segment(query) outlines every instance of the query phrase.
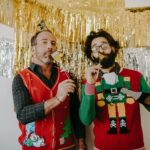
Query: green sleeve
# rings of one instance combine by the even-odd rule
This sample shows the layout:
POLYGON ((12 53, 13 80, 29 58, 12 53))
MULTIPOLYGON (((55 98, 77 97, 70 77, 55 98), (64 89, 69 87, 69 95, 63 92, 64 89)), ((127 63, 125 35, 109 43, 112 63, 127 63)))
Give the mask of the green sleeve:
MULTIPOLYGON (((142 93, 150 93, 150 87, 147 83, 143 76, 141 78, 140 85, 140 89, 142 93)), ((143 104, 146 109, 150 112, 150 105, 143 104)))
POLYGON ((82 85, 82 100, 80 106, 79 113, 80 119, 84 125, 90 125, 93 121, 95 117, 96 112, 95 111, 95 95, 89 95, 85 94, 85 85, 82 85))

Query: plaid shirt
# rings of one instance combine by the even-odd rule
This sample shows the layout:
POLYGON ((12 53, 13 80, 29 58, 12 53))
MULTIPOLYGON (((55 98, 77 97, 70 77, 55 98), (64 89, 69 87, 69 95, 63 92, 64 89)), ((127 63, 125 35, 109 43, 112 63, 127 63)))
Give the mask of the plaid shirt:
MULTIPOLYGON (((35 104, 32 102, 32 98, 28 91, 28 89, 26 88, 20 75, 16 75, 13 80, 12 89, 14 103, 15 109, 17 116, 17 118, 21 123, 26 124, 37 120, 42 119, 45 117, 44 108, 44 102, 38 103, 39 104, 35 104)), ((81 122, 79 118, 79 105, 80 105, 78 97, 76 93, 72 93, 74 94, 70 94, 70 112, 71 118, 74 128, 75 134, 77 138, 84 138, 85 136, 85 132, 84 127, 81 122)), ((55 66, 54 64, 51 71, 52 72, 51 77, 52 78, 48 79, 41 73, 40 68, 38 65, 32 64, 31 65, 28 69, 29 69, 34 73, 50 88, 54 85, 57 78, 57 70, 55 66)))

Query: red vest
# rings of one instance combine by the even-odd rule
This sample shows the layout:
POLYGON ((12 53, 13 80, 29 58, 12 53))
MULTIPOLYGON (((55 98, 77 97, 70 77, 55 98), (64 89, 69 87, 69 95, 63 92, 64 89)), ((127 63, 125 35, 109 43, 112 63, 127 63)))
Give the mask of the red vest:
MULTIPOLYGON (((98 148, 101 150, 131 150, 140 148, 144 146, 142 129, 141 124, 140 112, 139 105, 139 104, 136 100, 135 103, 131 104, 126 103, 125 105, 126 113, 126 120, 128 128, 130 131, 130 133, 126 134, 120 134, 118 130, 118 134, 107 134, 107 132, 109 128, 109 122, 108 109, 106 105, 104 107, 98 108, 97 113, 97 117, 94 121, 94 129, 95 141, 94 141, 96 148, 98 148)), ((118 74, 121 76, 125 77, 129 77, 130 79, 131 90, 135 91, 139 91, 140 90, 140 86, 141 74, 135 71, 130 70, 126 69, 124 69, 118 74)), ((119 131, 119 125, 118 112, 117 115, 117 128, 119 131)))
MULTIPOLYGON (((22 132, 21 136, 19 137, 19 141, 23 146, 23 150, 50 150, 67 149, 74 146, 75 144, 75 140, 73 134, 72 126, 70 126, 70 118, 69 114, 70 110, 69 103, 69 97, 67 97, 65 101, 56 107, 44 118, 40 120, 34 122, 28 125, 28 124, 24 125, 20 123, 19 122, 19 126, 22 132), (42 139, 44 141, 42 146, 33 146, 38 144, 39 141, 40 143, 42 139), (34 145, 34 135, 36 135, 35 139, 41 139, 36 143, 34 145), (29 140, 30 140, 32 141, 31 145, 29 140), (24 143, 28 142, 28 145, 24 143), (30 139, 31 134, 32 138, 30 139), (70 131, 68 134, 68 130, 70 131)), ((65 72, 63 72, 58 69, 58 76, 55 84, 51 89, 40 80, 34 73, 27 69, 26 69, 21 72, 20 73, 21 78, 22 77, 24 84, 28 90, 32 98, 33 103, 40 103, 49 99, 55 96, 57 91, 58 85, 60 82, 64 80, 69 78, 68 74, 65 72)))

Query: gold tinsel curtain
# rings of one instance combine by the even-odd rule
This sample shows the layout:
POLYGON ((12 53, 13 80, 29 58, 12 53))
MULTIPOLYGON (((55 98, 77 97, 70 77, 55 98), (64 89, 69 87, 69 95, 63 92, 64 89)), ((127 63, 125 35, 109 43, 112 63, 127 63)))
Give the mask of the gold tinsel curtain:
MULTIPOLYGON (((0 0, 0 22, 6 24, 15 28, 15 51, 14 64, 13 68, 15 73, 29 65, 30 61, 30 39, 32 35, 36 32, 37 24, 43 19, 47 25, 54 33, 58 39, 58 50, 62 53, 63 57, 62 61, 60 62, 60 66, 62 66, 66 69, 71 70, 75 72, 76 76, 81 76, 88 64, 88 62, 85 58, 82 50, 85 39, 88 33, 92 30, 96 30, 102 28, 106 30, 112 34, 116 39, 120 41, 122 47, 135 47, 150 46, 150 10, 131 12, 124 9, 124 0, 96 0, 94 5, 91 3, 85 3, 84 7, 79 7, 81 5, 72 1, 67 0, 68 3, 65 4, 61 7, 61 1, 64 2, 64 0, 60 0, 60 4, 58 0, 49 2, 48 5, 44 1, 36 0, 0 0), (77 7, 71 7, 72 4, 77 5, 77 7), (63 6, 69 6, 63 8, 63 6)), ((121 55, 117 59, 122 59, 121 55)))

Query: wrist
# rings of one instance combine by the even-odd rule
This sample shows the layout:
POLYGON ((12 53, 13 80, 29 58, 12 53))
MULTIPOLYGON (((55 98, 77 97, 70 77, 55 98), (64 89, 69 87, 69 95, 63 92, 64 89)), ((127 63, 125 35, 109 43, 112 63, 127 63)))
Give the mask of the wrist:
POLYGON ((62 103, 64 101, 56 95, 55 98, 59 103, 62 103))
POLYGON ((58 102, 60 103, 58 104, 62 103, 62 102, 59 97, 55 96, 55 98, 57 101, 58 102))
POLYGON ((85 85, 85 93, 89 95, 94 95, 95 93, 95 84, 89 84, 88 81, 85 85))

